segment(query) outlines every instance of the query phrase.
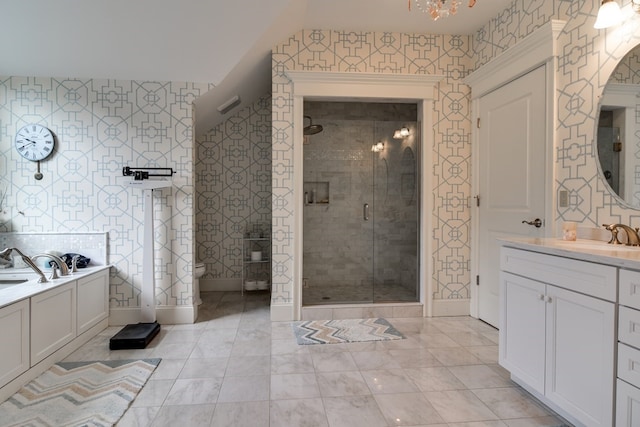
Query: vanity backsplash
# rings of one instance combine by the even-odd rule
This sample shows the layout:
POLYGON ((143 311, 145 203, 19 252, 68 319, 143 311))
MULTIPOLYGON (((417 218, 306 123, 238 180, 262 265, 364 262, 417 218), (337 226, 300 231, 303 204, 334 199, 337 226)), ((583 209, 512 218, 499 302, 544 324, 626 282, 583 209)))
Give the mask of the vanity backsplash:
MULTIPOLYGON (((7 248, 17 248, 25 254, 31 257, 49 251, 55 251, 63 253, 77 253, 91 259, 90 265, 108 265, 108 233, 104 232, 96 232, 60 233, 56 232, 46 233, 10 232, 0 233, 0 250, 7 248)), ((20 267, 17 257, 15 267, 20 267)))

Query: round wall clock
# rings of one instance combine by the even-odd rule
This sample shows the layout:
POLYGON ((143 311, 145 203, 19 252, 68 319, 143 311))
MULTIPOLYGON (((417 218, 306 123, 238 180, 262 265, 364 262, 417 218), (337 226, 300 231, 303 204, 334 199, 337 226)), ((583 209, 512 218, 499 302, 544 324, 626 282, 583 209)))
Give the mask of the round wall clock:
POLYGON ((40 161, 50 156, 53 152, 55 145, 55 139, 53 133, 47 128, 38 124, 28 124, 17 131, 15 139, 15 147, 18 153, 27 160, 34 161, 40 161))

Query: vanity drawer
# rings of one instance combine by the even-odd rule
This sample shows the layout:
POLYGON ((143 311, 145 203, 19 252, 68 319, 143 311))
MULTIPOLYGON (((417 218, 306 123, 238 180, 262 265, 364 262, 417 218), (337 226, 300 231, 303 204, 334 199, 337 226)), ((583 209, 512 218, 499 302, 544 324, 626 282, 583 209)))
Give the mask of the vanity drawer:
POLYGON ((640 425, 640 389, 634 387, 623 381, 618 379, 616 383, 616 421, 615 426, 622 427, 636 426, 640 425))
POLYGON ((625 344, 638 348, 640 348, 640 311, 628 308, 629 307, 619 306, 618 337, 619 341, 625 344))
POLYGON ((640 350, 631 347, 622 343, 618 343, 618 377, 637 387, 640 387, 640 350))
POLYGON ((501 269, 517 275, 534 278, 539 281, 577 292, 614 302, 616 301, 617 283, 617 271, 616 267, 534 252, 506 247, 501 249, 501 269))
POLYGON ((629 307, 640 309, 640 271, 620 269, 619 276, 619 300, 620 304, 629 307))

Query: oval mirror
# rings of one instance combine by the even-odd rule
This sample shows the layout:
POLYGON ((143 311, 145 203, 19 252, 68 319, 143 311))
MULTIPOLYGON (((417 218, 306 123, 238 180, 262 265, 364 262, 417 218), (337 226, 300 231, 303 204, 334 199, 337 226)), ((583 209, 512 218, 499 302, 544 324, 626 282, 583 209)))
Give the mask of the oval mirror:
POLYGON ((600 102, 596 138, 596 150, 599 160, 599 170, 604 180, 622 203, 631 207, 640 208, 640 45, 634 48, 624 56, 611 75, 604 89, 600 102))

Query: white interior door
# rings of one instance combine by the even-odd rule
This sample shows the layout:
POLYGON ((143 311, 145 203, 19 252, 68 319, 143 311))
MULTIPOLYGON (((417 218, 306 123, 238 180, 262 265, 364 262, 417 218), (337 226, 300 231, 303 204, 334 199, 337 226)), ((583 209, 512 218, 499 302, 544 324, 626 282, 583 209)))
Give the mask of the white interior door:
POLYGON ((545 123, 546 119, 545 104, 545 67, 543 66, 479 98, 479 149, 478 194, 479 198, 478 217, 478 314, 479 318, 494 326, 498 327, 499 309, 499 245, 496 239, 505 236, 532 236, 539 237, 543 236, 545 205, 545 123), (534 222, 537 218, 541 227, 522 223, 526 221, 534 222))

